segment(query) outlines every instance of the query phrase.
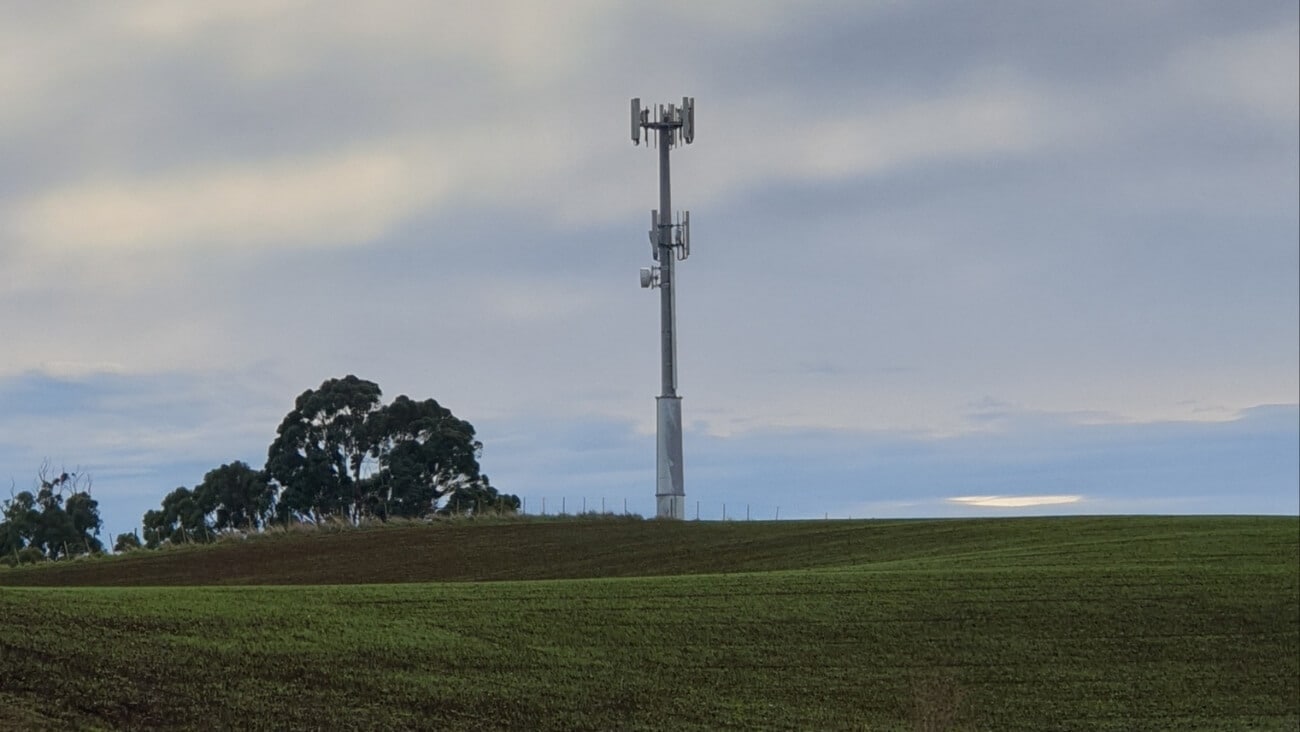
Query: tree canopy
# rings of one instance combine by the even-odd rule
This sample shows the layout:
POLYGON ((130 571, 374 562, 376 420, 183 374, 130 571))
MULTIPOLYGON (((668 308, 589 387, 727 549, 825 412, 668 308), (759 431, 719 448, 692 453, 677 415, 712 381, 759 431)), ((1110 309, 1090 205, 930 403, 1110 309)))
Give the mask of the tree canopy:
MULTIPOLYGON (((237 461, 209 471, 196 488, 178 487, 164 497, 160 508, 146 512, 143 518, 143 544, 150 548, 169 543, 209 542, 224 533, 260 530, 271 522, 361 521, 365 519, 418 518, 447 513, 516 512, 521 504, 517 496, 500 494, 480 470, 481 445, 472 426, 432 399, 417 401, 403 394, 385 405, 378 384, 351 375, 328 380, 300 394, 278 427, 262 471, 237 461)), ((134 535, 121 535, 116 542, 126 549, 140 542, 134 535)))
POLYGON ((267 475, 280 489, 276 516, 284 521, 292 517, 317 521, 327 518, 420 517, 448 510, 470 513, 485 510, 518 510, 518 498, 499 494, 481 472, 478 460, 483 450, 472 425, 431 399, 416 401, 403 394, 385 406, 378 384, 351 376, 327 380, 317 389, 303 392, 277 429, 277 437, 268 450, 267 475))
POLYGON ((210 541, 223 532, 261 529, 271 517, 275 491, 267 480, 265 472, 255 470, 243 462, 236 461, 208 471, 201 483, 192 490, 181 485, 163 498, 161 509, 146 512, 143 519, 144 545, 153 549, 163 543, 193 543, 210 541))
MULTIPOLYGON (((416 400, 402 394, 386 405, 378 384, 351 375, 324 381, 318 388, 305 390, 279 425, 262 471, 238 460, 210 470, 193 489, 181 485, 165 495, 159 508, 147 511, 142 518, 142 537, 134 532, 117 535, 113 551, 168 544, 210 542, 223 534, 263 530, 272 521, 285 523, 428 517, 441 514, 515 513, 521 505, 518 496, 499 493, 479 467, 483 447, 472 425, 432 399, 416 400)), ((35 489, 15 492, 0 507, 0 560, 10 563, 54 559, 103 552, 98 502, 90 495, 90 477, 73 471, 52 475, 48 463, 41 467, 35 489)))
POLYGON ((11 498, 5 501, 0 516, 0 558, 9 562, 36 561, 103 552, 103 546, 98 537, 102 526, 97 501, 90 495, 91 481, 88 475, 77 472, 60 471, 58 475, 52 475, 47 462, 39 470, 35 491, 11 492, 11 498))
POLYGON ((295 515, 318 521, 322 518, 357 514, 363 501, 362 490, 363 470, 370 447, 372 429, 369 416, 382 408, 380 390, 377 384, 350 375, 344 378, 327 380, 316 390, 308 389, 297 398, 294 409, 285 416, 277 430, 277 437, 268 450, 266 473, 279 487, 279 513, 282 520, 295 515))

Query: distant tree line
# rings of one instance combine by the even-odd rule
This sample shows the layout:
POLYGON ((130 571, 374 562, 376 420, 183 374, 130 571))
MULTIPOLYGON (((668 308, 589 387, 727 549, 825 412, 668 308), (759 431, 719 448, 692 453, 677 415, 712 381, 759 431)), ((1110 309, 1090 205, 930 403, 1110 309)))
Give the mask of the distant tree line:
POLYGON ((476 440, 474 427, 431 399, 416 401, 402 394, 385 406, 378 384, 352 376, 324 381, 319 388, 305 390, 279 425, 262 471, 237 461, 209 471, 196 488, 178 487, 164 498, 160 509, 148 511, 143 518, 144 545, 152 548, 163 544, 210 541, 222 533, 256 531, 274 523, 360 522, 367 519, 422 518, 438 515, 517 512, 521 503, 517 496, 499 493, 478 466, 483 444, 476 440))
MULTIPOLYGON (((238 460, 211 470, 195 488, 180 486, 164 496, 160 508, 147 511, 142 518, 142 538, 133 532, 117 535, 113 550, 210 541, 225 533, 254 532, 279 524, 424 518, 438 515, 518 512, 519 497, 498 492, 478 466, 483 444, 476 440, 474 427, 431 399, 416 401, 402 394, 385 406, 379 385, 350 375, 303 392, 279 426, 261 471, 238 460)), ((0 525, 0 556, 11 555, 10 561, 32 561, 100 552, 98 504, 90 498, 88 480, 84 491, 75 489, 76 476, 67 474, 46 481, 43 469, 38 493, 21 492, 4 504, 4 521, 0 525)))
POLYGON ((5 501, 0 516, 0 561, 11 564, 57 559, 102 552, 104 547, 98 538, 102 525, 97 502, 91 495, 91 479, 85 473, 62 470, 56 475, 52 474, 50 465, 47 461, 39 470, 35 492, 25 490, 15 494, 11 488, 11 498, 5 501))

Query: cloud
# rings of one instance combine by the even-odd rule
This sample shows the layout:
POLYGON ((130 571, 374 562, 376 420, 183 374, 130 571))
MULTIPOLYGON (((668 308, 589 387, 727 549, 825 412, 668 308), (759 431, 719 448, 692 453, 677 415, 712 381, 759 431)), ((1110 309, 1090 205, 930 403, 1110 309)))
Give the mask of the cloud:
POLYGON ((139 0, 126 4, 114 13, 117 21, 114 25, 115 30, 136 39, 150 39, 174 45, 190 44, 215 29, 232 26, 254 27, 283 18, 286 14, 308 11, 310 3, 305 0, 273 0, 261 1, 235 0, 214 5, 179 5, 157 0, 139 0))
POLYGON ((94 183, 50 191, 19 206, 14 218, 21 241, 43 253, 86 250, 116 254, 140 250, 165 251, 199 246, 260 249, 269 245, 326 247, 369 243, 418 203, 436 195, 441 188, 435 168, 420 177, 397 152, 368 151, 334 155, 319 160, 268 162, 243 167, 185 173, 153 180, 94 183))
MULTIPOLYGON (((1294 3, 1134 4, 1119 11, 1081 4, 1044 10, 925 2, 606 3, 450 2, 304 3, 294 0, 180 5, 139 0, 104 6, 26 3, 8 13, 0 35, 8 62, 0 70, 0 379, 53 378, 46 394, 109 378, 154 405, 151 381, 166 373, 189 385, 227 378, 247 410, 281 411, 287 395, 347 372, 376 380, 394 393, 436 396, 470 418, 505 424, 600 424, 639 439, 652 432, 657 373, 657 299, 636 287, 636 268, 647 264, 647 210, 659 205, 655 154, 627 140, 626 99, 662 102, 697 96, 698 141, 672 154, 674 207, 693 210, 694 256, 678 270, 679 379, 692 432, 735 459, 706 474, 720 485, 774 483, 793 464, 839 486, 867 473, 862 445, 926 456, 880 478, 878 503, 931 512, 997 511, 948 503, 946 496, 1068 494, 1086 497, 1061 509, 1092 511, 1108 487, 1050 474, 1092 449, 1133 466, 1144 458, 1098 436, 1162 442, 1181 430, 1160 423, 1216 420, 1229 436, 1256 404, 1293 403, 1300 387, 1297 197, 1296 22, 1294 3), (1042 464, 1042 474, 1010 481, 971 454, 1012 439, 1042 464), (776 437, 823 435, 834 445, 823 469, 776 437), (951 481, 931 463, 942 455, 976 472, 951 481), (786 462, 766 462, 738 446, 762 445, 786 462)), ((622 484, 633 471, 612 462, 586 479, 575 461, 556 466, 556 481, 622 484)), ((188 443, 95 415, 132 440, 189 458, 188 443)), ((32 433, 54 445, 109 444, 110 437, 61 439, 58 419, 31 414, 32 433)), ((197 413, 226 416, 223 393, 198 391, 197 413)), ((160 410, 155 421, 182 437, 197 427, 160 410)), ((26 425, 0 415, 0 429, 21 442, 26 425)), ((577 426, 564 433, 581 447, 594 438, 577 426)))
POLYGON ((201 375, 179 372, 140 375, 90 371, 87 364, 78 364, 76 370, 64 369, 44 373, 34 372, 0 379, 0 403, 4 403, 6 419, 0 423, 0 441, 11 451, 21 451, 34 458, 54 455, 100 465, 129 463, 144 465, 182 458, 203 458, 227 445, 267 431, 265 422, 275 416, 275 410, 292 399, 267 400, 267 388, 244 384, 244 374, 212 372, 201 375))
POLYGON ((786 90, 776 95, 737 100, 711 106, 708 99, 697 101, 701 143, 686 149, 684 164, 690 166, 689 185, 696 205, 717 205, 779 182, 785 185, 858 179, 927 166, 1022 156, 1069 132, 1068 119, 1050 95, 1011 78, 976 75, 923 98, 907 95, 849 101, 830 107, 809 106, 786 90))
POLYGON ((1267 128, 1273 125, 1295 124, 1300 116, 1300 71, 1294 63, 1300 26, 1293 17, 1291 23, 1278 23, 1267 29, 1240 32, 1206 40, 1190 46, 1171 60, 1169 74, 1180 91, 1195 99, 1204 100, 1237 117, 1244 116, 1254 119, 1267 128))
POLYGON ((72 361, 50 360, 42 362, 36 372, 55 380, 74 380, 102 375, 117 374, 123 371, 122 365, 116 362, 100 361, 72 361))
POLYGON ((1010 496, 989 495, 987 496, 966 496, 954 497, 945 499, 951 503, 967 506, 997 508, 1015 508, 1049 506, 1053 506, 1077 503, 1085 498, 1080 495, 1032 495, 1010 496))

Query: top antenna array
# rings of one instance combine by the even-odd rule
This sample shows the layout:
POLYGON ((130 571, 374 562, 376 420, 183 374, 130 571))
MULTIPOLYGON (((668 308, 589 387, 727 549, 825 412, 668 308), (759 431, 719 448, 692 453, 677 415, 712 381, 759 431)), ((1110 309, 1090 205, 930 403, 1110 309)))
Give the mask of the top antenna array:
MULTIPOLYGON (((695 103, 693 97, 683 97, 680 106, 671 104, 653 106, 653 120, 651 108, 642 108, 640 98, 632 98, 631 103, 631 136, 634 144, 640 145, 642 138, 642 129, 666 129, 670 131, 668 138, 670 146, 693 143, 694 133, 694 119, 695 103)), ((657 136, 646 134, 647 144, 652 138, 657 140, 657 136)))

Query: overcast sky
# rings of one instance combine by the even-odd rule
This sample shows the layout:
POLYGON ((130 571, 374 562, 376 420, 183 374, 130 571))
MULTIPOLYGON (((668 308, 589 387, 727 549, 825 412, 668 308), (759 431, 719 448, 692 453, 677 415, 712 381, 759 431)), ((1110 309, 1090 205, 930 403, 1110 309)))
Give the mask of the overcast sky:
POLYGON ((655 154, 629 140, 628 103, 697 99, 695 144, 673 151, 673 204, 692 211, 693 256, 679 268, 680 385, 684 401, 687 500, 713 519, 747 505, 759 516, 907 516, 1125 512, 1300 513, 1300 115, 1296 2, 590 2, 308 2, 297 0, 58 2, 11 0, 0 33, 0 476, 28 489, 42 461, 90 472, 109 532, 127 531, 174 486, 198 484, 206 470, 239 458, 260 468, 277 425, 299 392, 348 373, 378 382, 387 396, 433 397, 478 427, 492 482, 529 503, 654 511, 654 397, 658 390, 657 294, 638 288, 637 268, 650 264, 646 230, 658 197, 655 154))

